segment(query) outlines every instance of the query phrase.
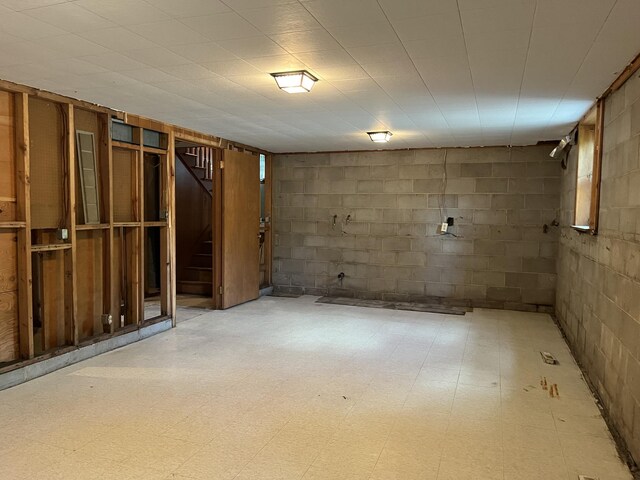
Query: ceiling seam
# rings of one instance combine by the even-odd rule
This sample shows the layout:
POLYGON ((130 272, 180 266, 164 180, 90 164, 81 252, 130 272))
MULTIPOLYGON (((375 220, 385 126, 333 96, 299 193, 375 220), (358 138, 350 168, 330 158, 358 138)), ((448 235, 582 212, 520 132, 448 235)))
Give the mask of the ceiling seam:
POLYGON ((444 114, 442 109, 438 103, 434 96, 430 90, 424 78, 418 69, 413 59, 408 52, 404 44, 384 9, 380 4, 380 0, 376 0, 376 2, 382 11, 404 51, 410 61, 412 66, 419 77, 426 90, 433 100, 438 110, 446 124, 449 129, 449 134, 453 140, 452 128, 444 114))
POLYGON ((522 92, 523 87, 526 74, 527 66, 529 59, 531 44, 537 11, 538 1, 536 0, 534 7, 534 11, 532 17, 530 32, 527 45, 527 52, 526 54, 522 72, 521 80, 518 92, 518 96, 516 102, 516 107, 515 111, 512 125, 510 135, 509 145, 513 145, 513 139, 514 131, 518 114, 522 92))
POLYGON ((566 97, 569 90, 574 83, 577 76, 586 61, 586 60, 598 39, 604 27, 616 6, 617 6, 619 0, 615 0, 603 22, 593 40, 589 48, 585 54, 568 87, 565 91, 549 118, 549 121, 545 124, 545 128, 548 128, 559 107, 562 102, 566 97))
POLYGON ((460 10, 459 1, 460 0, 456 0, 456 4, 458 12, 458 16, 463 39, 466 54, 470 77, 474 94, 475 105, 476 107, 476 112, 478 119, 478 123, 480 127, 481 134, 484 144, 485 142, 484 131, 482 123, 480 117, 477 97, 477 93, 474 80, 469 57, 469 53, 466 36, 462 19, 462 15, 460 10))

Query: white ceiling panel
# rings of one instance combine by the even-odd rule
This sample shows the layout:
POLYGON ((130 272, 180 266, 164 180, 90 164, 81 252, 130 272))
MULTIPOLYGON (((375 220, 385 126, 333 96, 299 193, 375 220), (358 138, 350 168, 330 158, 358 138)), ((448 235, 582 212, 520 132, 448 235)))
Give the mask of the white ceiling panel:
POLYGON ((226 12, 218 14, 192 17, 180 19, 184 24, 211 40, 216 41, 243 38, 261 35, 261 32, 254 26, 235 12, 226 12))
POLYGON ((23 11, 26 15, 67 31, 76 33, 96 29, 114 26, 114 23, 72 2, 68 2, 23 11))
POLYGON ((343 52, 342 48, 335 38, 324 29, 319 28, 315 29, 269 35, 271 39, 283 48, 290 53, 304 53, 330 50, 343 52))
POLYGON ((153 48, 156 44, 130 31, 123 27, 112 27, 114 28, 97 29, 79 33, 79 36, 116 52, 123 52, 145 48, 153 48))
MULTIPOLYGON (((158 8, 168 14, 176 18, 182 18, 211 15, 230 11, 230 8, 226 4, 219 0, 145 0, 150 4, 158 8)), ((126 0, 125 4, 128 4, 128 0, 126 0)))
POLYGON ((456 2, 449 0, 408 0, 404 1, 390 0, 379 0, 379 3, 382 7, 385 13, 390 20, 395 20, 420 17, 431 15, 457 15, 458 13, 456 2))
POLYGON ((167 47, 178 46, 189 44, 205 43, 209 40, 177 20, 172 20, 142 24, 129 27, 132 31, 145 38, 159 45, 167 47))
POLYGON ((365 23, 380 23, 388 21, 377 0, 301 0, 302 5, 324 26, 353 26, 365 23))
POLYGON ((170 15, 162 10, 151 5, 147 2, 142 0, 127 0, 127 9, 123 9, 120 0, 78 0, 75 4, 97 15, 120 25, 134 25, 158 22, 170 19, 170 15))
POLYGON ((289 3, 254 9, 236 10, 240 15, 254 25, 262 32, 266 34, 277 34, 301 31, 320 28, 321 26, 312 14, 299 3, 289 3))
POLYGON ((373 147, 366 134, 367 129, 384 128, 395 132, 389 148, 536 143, 558 137, 567 132, 640 49, 640 1, 633 0, 0 0, 0 77, 175 123, 274 151, 354 149, 373 147), (320 78, 310 95, 289 95, 277 89, 269 73, 305 68, 320 78))

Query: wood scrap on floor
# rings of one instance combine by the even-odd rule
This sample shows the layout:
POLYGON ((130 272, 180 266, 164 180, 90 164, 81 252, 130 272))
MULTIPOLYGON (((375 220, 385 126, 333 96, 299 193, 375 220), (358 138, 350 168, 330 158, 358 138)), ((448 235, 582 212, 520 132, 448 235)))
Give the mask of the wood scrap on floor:
POLYGON ((325 297, 318 298, 317 303, 334 304, 339 305, 398 310, 457 315, 463 315, 473 310, 468 307, 463 307, 440 304, 432 304, 413 302, 392 302, 377 300, 368 300, 338 297, 325 297))

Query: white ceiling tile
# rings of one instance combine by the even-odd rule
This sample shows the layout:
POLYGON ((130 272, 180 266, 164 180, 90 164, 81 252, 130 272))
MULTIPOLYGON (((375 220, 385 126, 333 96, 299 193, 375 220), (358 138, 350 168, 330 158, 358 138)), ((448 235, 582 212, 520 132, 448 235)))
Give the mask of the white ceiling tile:
POLYGON ((365 91, 376 92, 380 91, 379 85, 372 79, 368 77, 357 79, 331 80, 330 82, 333 86, 339 90, 344 93, 358 91, 365 91))
POLYGON ((329 32, 346 48, 385 44, 392 43, 397 41, 397 36, 390 24, 386 22, 382 23, 368 24, 359 24, 346 27, 344 26, 328 27, 329 32))
POLYGON ((271 56, 252 58, 247 58, 247 62, 263 72, 269 73, 287 71, 305 69, 305 64, 292 55, 278 55, 276 56, 271 56))
POLYGON ((483 9, 461 10, 461 17, 465 33, 471 35, 484 32, 489 32, 497 30, 525 30, 531 28, 536 4, 529 0, 508 0, 508 2, 504 3, 497 7, 492 7, 483 9))
POLYGON ((123 26, 157 22, 170 19, 169 15, 161 10, 152 6, 148 2, 141 0, 75 0, 75 4, 119 25, 123 26))
POLYGON ((0 6, 8 8, 15 11, 22 11, 56 4, 63 3, 66 1, 72 1, 70 0, 0 0, 0 6))
POLYGON ((114 28, 97 29, 79 33, 80 36, 95 43, 120 53, 139 49, 156 47, 154 43, 122 27, 112 27, 114 28))
POLYGON ((86 79, 95 85, 114 88, 120 88, 125 86, 129 87, 136 83, 136 80, 119 73, 111 72, 99 72, 101 73, 89 74, 81 77, 86 79))
POLYGON ((181 18, 211 15, 230 11, 229 7, 219 0, 146 0, 147 2, 176 18, 181 18))
POLYGON ((157 68, 147 67, 147 68, 123 71, 122 74, 125 76, 130 77, 144 83, 150 84, 152 85, 165 82, 175 81, 176 77, 157 68))
POLYGON ((343 49, 337 49, 333 50, 313 51, 301 53, 295 53, 295 57, 302 61, 308 66, 313 65, 313 67, 317 69, 321 68, 330 67, 349 66, 354 64, 355 60, 343 49))
POLYGON ((159 22, 142 24, 128 27, 131 31, 159 45, 170 47, 189 44, 204 43, 208 42, 208 39, 177 20, 168 20, 159 22))
POLYGON ((452 14, 458 15, 457 5, 455 1, 447 0, 406 0, 402 1, 394 0, 380 0, 380 4, 389 19, 393 20, 420 17, 429 15, 452 14))
POLYGON ((67 73, 74 75, 84 75, 96 73, 106 72, 107 70, 97 65, 79 59, 69 58, 60 58, 51 60, 44 62, 44 65, 48 67, 50 72, 55 72, 57 68, 67 73))
POLYGON ((338 80, 346 80, 367 79, 371 78, 358 64, 354 63, 353 64, 333 67, 327 67, 311 69, 311 72, 319 78, 325 80, 332 82, 338 80))
POLYGON ((283 48, 267 37, 263 35, 261 36, 223 40, 218 42, 223 48, 240 57, 249 58, 264 56, 286 55, 287 53, 283 48))
POLYGON ((190 62, 183 57, 173 53, 167 49, 162 47, 153 47, 144 49, 136 50, 125 52, 125 55, 133 59, 141 62, 149 66, 160 68, 163 67, 187 64, 190 62))
POLYGON ((122 71, 145 68, 147 65, 132 59, 120 53, 107 51, 106 53, 99 54, 80 57, 84 61, 100 66, 108 70, 121 72, 122 71))
POLYGON ((69 32, 75 33, 114 26, 114 23, 79 6, 73 3, 62 3, 25 11, 24 13, 29 16, 69 32))
POLYGON ((0 66, 23 65, 38 62, 45 62, 49 59, 56 56, 54 52, 39 44, 25 41, 23 42, 7 45, 0 45, 0 66))
POLYGON ((255 26, 262 32, 268 35, 317 29, 321 27, 317 21, 303 6, 298 3, 292 3, 288 4, 282 4, 261 8, 245 10, 237 10, 238 14, 255 26))
POLYGON ((224 0, 224 3, 231 8, 235 10, 244 10, 254 8, 258 8, 274 6, 286 4, 298 3, 298 0, 224 0))
MULTIPOLYGON (((373 63, 363 63, 362 68, 373 78, 381 77, 400 76, 406 76, 414 73, 417 75, 413 62, 405 55, 405 56, 395 60, 385 62, 373 63)), ((410 89, 407 93, 411 93, 410 89)))
POLYGON ((11 35, 23 39, 35 39, 62 35, 68 32, 57 27, 22 13, 8 12, 0 12, 0 30, 5 34, 11 35))
POLYGON ((494 30, 487 32, 481 32, 472 34, 465 32, 467 49, 470 60, 484 61, 495 57, 500 58, 501 54, 498 52, 510 52, 514 53, 523 59, 526 57, 529 46, 531 36, 531 28, 517 30, 494 30))
POLYGON ((461 33, 457 33, 449 36, 444 36, 434 40, 424 40, 405 42, 403 43, 410 57, 415 60, 432 58, 437 57, 465 57, 467 54, 464 39, 461 33))
POLYGON ((202 43, 184 45, 170 46, 169 50, 194 62, 199 63, 203 63, 237 59, 236 55, 223 48, 214 42, 208 42, 202 43))
POLYGON ((46 48, 53 50, 67 57, 80 57, 90 55, 95 55, 110 52, 107 48, 92 42, 75 34, 66 34, 60 36, 48 37, 45 39, 40 39, 34 40, 34 43, 39 44, 46 48))
POLYGON ((633 0, 431 0, 139 0, 0 0, 0 76, 6 78, 213 133, 276 151, 372 148, 365 130, 385 126, 396 133, 392 147, 531 144, 563 135, 640 49, 640 2, 633 0), (277 89, 270 71, 306 68, 321 79, 309 95, 288 95, 277 89), (535 18, 531 7, 537 2, 535 18), (462 26, 456 4, 461 8, 462 26), (67 30, 84 30, 70 35, 67 30))
POLYGON ((366 64, 386 62, 395 62, 397 61, 408 60, 408 56, 402 43, 398 41, 391 43, 348 48, 347 50, 354 59, 361 64, 366 64))
POLYGON ((603 23, 609 12, 616 2, 616 0, 538 0, 537 2, 535 18, 537 26, 550 28, 555 27, 560 28, 567 25, 578 25, 587 30, 598 30, 603 23))
POLYGON ((341 48, 340 44, 324 29, 309 30, 270 35, 270 38, 287 51, 291 53, 304 53, 331 50, 336 50, 341 48))
POLYGON ((257 74, 262 73, 260 70, 243 60, 238 59, 236 60, 230 60, 218 62, 204 63, 202 65, 212 72, 222 76, 244 75, 257 74))
POLYGON ((386 22, 386 18, 383 11, 376 0, 301 0, 303 5, 310 11, 319 22, 325 26, 356 26, 363 23, 371 23, 386 22))
POLYGON ((462 29, 459 16, 456 11, 454 14, 438 15, 431 15, 419 17, 413 17, 392 21, 393 25, 398 35, 403 42, 420 41, 436 41, 440 38, 461 35, 462 29))
POLYGON ((185 18, 181 19, 183 23, 209 39, 216 41, 243 38, 262 35, 262 33, 254 26, 235 12, 227 12, 213 15, 209 15, 185 18))

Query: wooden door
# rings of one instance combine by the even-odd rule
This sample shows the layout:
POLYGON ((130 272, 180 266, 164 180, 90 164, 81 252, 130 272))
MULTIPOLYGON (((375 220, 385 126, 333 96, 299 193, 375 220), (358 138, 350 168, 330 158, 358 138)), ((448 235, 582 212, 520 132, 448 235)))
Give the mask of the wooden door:
POLYGON ((258 298, 259 294, 259 238, 260 206, 259 157, 248 154, 224 149, 223 157, 224 165, 222 173, 222 308, 228 308, 258 298))

